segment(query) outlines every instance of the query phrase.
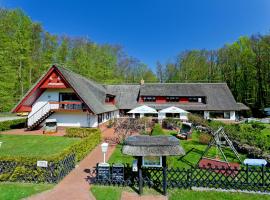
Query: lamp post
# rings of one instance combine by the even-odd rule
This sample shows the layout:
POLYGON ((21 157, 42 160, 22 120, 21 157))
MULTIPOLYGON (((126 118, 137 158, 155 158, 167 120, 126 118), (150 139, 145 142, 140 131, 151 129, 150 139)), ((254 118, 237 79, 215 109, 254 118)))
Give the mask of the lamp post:
POLYGON ((101 144, 101 148, 103 155, 103 163, 106 163, 105 157, 106 159, 106 153, 108 149, 108 145, 110 144, 106 143, 103 143, 101 144))

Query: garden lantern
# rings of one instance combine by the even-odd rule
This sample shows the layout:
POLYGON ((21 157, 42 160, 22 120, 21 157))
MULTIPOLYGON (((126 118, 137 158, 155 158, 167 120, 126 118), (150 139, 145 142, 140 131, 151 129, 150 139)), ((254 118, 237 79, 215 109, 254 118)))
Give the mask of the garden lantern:
POLYGON ((106 153, 108 149, 108 143, 103 143, 101 144, 101 148, 103 155, 103 163, 105 163, 106 153))

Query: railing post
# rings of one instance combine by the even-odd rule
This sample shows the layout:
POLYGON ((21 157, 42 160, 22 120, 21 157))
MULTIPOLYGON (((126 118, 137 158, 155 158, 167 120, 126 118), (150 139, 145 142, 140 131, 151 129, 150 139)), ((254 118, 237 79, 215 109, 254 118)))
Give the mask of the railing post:
POLYGON ((163 185, 162 183, 163 189, 163 194, 166 195, 167 195, 167 169, 166 160, 166 156, 162 156, 162 164, 163 178, 163 185))
POLYGON ((246 166, 246 185, 250 184, 249 183, 248 178, 249 180, 249 168, 247 164, 246 166))

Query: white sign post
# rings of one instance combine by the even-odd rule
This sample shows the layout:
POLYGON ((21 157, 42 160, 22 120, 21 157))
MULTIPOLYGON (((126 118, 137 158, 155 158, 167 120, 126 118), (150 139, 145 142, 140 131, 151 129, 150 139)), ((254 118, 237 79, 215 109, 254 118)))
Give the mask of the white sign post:
POLYGON ((37 161, 37 167, 43 167, 47 168, 48 166, 48 162, 46 161, 37 161))
POLYGON ((110 144, 107 143, 102 143, 101 145, 101 149, 103 153, 103 163, 106 163, 106 153, 108 149, 108 145, 110 144))

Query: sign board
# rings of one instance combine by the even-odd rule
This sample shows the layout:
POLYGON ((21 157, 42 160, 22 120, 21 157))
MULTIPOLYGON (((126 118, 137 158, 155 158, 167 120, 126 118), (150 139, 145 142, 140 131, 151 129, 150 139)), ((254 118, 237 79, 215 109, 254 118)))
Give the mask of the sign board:
POLYGON ((100 163, 99 162, 97 171, 98 175, 97 173, 98 180, 109 180, 110 178, 110 165, 107 163, 100 163))
POLYGON ((37 161, 37 167, 46 167, 44 168, 48 167, 48 162, 46 161, 37 161))
POLYGON ((112 180, 117 181, 123 181, 124 179, 124 165, 122 164, 114 164, 112 167, 112 180))
POLYGON ((143 161, 142 165, 145 167, 162 167, 162 157, 160 156, 161 157, 157 156, 143 156, 143 161))

